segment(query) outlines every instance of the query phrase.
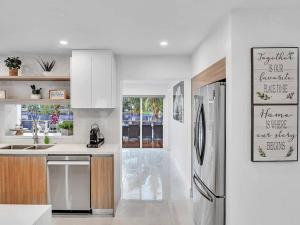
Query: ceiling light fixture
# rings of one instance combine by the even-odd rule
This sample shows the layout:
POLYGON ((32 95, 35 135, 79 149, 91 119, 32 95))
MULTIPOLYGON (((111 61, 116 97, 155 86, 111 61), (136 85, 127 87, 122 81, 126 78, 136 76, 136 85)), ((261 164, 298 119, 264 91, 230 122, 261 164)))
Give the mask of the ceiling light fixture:
POLYGON ((166 41, 161 41, 160 44, 161 47, 165 47, 168 46, 168 42, 166 41))
POLYGON ((65 40, 61 40, 59 43, 62 45, 67 45, 68 43, 69 42, 65 40))

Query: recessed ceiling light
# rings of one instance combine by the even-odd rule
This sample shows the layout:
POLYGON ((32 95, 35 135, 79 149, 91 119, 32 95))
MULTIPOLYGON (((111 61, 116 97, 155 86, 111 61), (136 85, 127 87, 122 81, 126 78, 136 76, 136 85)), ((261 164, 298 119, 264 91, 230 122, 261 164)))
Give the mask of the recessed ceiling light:
POLYGON ((69 42, 65 40, 61 40, 59 43, 62 45, 67 45, 68 43, 69 42))
POLYGON ((168 42, 166 41, 161 41, 160 44, 161 47, 165 47, 168 46, 168 42))

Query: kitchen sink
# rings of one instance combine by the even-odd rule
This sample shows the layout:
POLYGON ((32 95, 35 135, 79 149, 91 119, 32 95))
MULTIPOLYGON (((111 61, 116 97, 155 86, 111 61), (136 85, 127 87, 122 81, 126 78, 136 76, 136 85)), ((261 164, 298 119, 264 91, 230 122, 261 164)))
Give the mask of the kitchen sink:
POLYGON ((10 145, 2 147, 1 146, 0 150, 43 150, 50 149, 48 148, 55 146, 53 145, 10 145))
POLYGON ((55 146, 53 145, 36 145, 32 146, 26 149, 29 150, 43 150, 50 149, 48 148, 55 146))
POLYGON ((9 145, 1 148, 0 149, 7 150, 23 150, 32 146, 33 145, 9 145))

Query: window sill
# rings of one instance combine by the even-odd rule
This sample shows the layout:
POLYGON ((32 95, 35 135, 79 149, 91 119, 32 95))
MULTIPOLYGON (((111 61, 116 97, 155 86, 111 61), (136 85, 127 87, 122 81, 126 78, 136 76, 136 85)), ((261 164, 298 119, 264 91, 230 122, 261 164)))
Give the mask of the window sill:
MULTIPOLYGON (((32 134, 31 136, 15 135, 16 136, 10 135, 5 135, 4 138, 9 139, 31 139, 33 138, 32 134)), ((75 136, 49 136, 50 138, 55 139, 71 139, 75 136)), ((44 135, 40 135, 37 137, 41 138, 44 138, 44 135)))

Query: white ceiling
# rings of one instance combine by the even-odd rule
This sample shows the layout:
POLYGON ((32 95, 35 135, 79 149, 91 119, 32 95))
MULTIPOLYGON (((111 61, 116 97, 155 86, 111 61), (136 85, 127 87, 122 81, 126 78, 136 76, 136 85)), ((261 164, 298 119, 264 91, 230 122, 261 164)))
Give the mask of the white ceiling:
MULTIPOLYGON (((10 54, 14 52, 39 53, 70 53, 70 49, 112 49, 119 54, 150 54, 154 55, 173 54, 190 54, 215 24, 223 18, 232 8, 241 7, 244 3, 253 2, 248 6, 254 6, 253 1, 247 0, 25 0, 21 1, 1 0, 0 11, 0 54, 10 54), (169 46, 165 48, 159 46, 160 40, 169 40, 169 46), (69 40, 69 45, 65 47, 59 46, 59 40, 69 40)), ((275 2, 280 0, 260 0, 266 2, 275 2)), ((286 0, 292 2, 297 0, 286 0)), ((259 3, 259 0, 253 0, 259 3)))

